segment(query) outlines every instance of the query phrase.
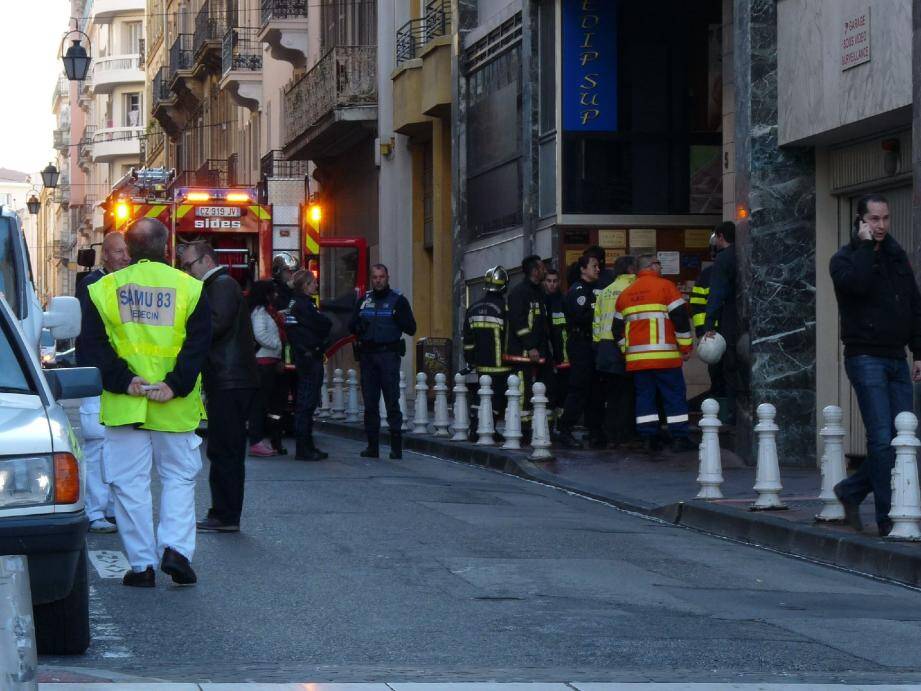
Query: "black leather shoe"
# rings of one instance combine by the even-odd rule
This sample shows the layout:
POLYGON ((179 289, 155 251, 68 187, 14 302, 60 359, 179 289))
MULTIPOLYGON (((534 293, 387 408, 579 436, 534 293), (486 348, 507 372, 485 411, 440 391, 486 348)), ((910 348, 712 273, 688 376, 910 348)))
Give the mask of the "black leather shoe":
POLYGON ((863 524, 860 515, 859 505, 843 497, 839 491, 840 483, 834 487, 834 493, 843 506, 845 514, 845 522, 849 525, 857 532, 862 532, 863 528, 863 524))
POLYGON ((376 459, 379 458, 379 448, 369 446, 360 452, 360 456, 366 458, 372 458, 376 459))
POLYGON ((878 532, 880 537, 885 537, 889 535, 893 528, 893 521, 889 520, 878 523, 878 532))
POLYGON ((393 460, 402 459, 402 449, 403 441, 401 435, 392 435, 390 449, 389 458, 393 460))
POLYGON ((328 453, 318 449, 316 447, 312 447, 312 452, 316 460, 324 460, 330 457, 328 453))
POLYGON ((672 442, 671 449, 674 452, 680 453, 694 451, 699 449, 698 445, 696 445, 687 437, 675 437, 672 442))
POLYGON ((328 454, 319 451, 315 449, 307 449, 302 451, 295 456, 295 460, 311 462, 315 462, 323 460, 328 457, 328 454))
POLYGON ((206 518, 196 523, 197 532, 239 532, 240 528, 238 523, 225 523, 212 516, 207 516, 206 518))
POLYGON ((187 558, 171 548, 166 548, 162 557, 160 567, 161 571, 171 576, 172 580, 179 585, 194 585, 197 581, 197 577, 187 558))
POLYGON ((574 437, 570 431, 566 430, 559 433, 556 443, 563 448, 576 450, 583 449, 583 444, 574 437))
POLYGON ((133 570, 128 570, 123 577, 123 585, 132 587, 147 588, 154 588, 156 581, 155 573, 153 567, 148 566, 146 570, 141 572, 137 572, 133 570))

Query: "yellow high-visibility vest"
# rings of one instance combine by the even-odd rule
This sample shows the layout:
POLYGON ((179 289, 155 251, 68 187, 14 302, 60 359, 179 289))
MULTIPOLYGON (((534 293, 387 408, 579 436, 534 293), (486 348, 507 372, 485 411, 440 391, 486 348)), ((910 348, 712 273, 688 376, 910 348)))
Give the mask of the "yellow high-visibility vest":
POLYGON ((604 340, 614 340, 611 327, 616 309, 616 302, 622 292, 636 280, 636 274, 622 274, 598 294, 596 300, 593 321, 593 342, 598 343, 604 340))
MULTIPOLYGON (((186 323, 199 301, 203 284, 198 280, 162 263, 143 260, 103 277, 89 287, 89 296, 101 316, 109 340, 116 354, 127 362, 132 372, 152 383, 161 382, 173 368, 186 336, 186 323)), ((151 431, 182 432, 195 430, 204 414, 200 374, 193 390, 189 395, 162 403, 150 401, 146 398, 104 390, 101 399, 100 421, 107 426, 134 424, 151 431)))

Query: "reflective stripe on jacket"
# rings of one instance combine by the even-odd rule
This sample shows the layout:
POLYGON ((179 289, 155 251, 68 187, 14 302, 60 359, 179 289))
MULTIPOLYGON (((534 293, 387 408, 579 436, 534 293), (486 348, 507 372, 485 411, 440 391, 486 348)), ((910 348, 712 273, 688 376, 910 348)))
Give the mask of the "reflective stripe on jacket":
MULTIPOLYGON (((186 322, 200 299, 203 286, 201 282, 165 264, 142 260, 137 263, 103 277, 89 287, 89 296, 99 313, 116 355, 127 363, 131 371, 151 383, 161 382, 172 370, 186 337, 186 322)), ((201 378, 199 374, 193 391, 187 396, 174 398, 166 403, 150 402, 147 398, 104 390, 101 399, 100 421, 107 426, 135 424, 145 429, 169 432, 183 432, 195 430, 205 413, 201 397, 201 378)))
POLYGON ((468 309, 463 326, 463 344, 465 361, 476 369, 479 374, 502 373, 510 371, 510 367, 503 364, 502 358, 505 339, 505 300, 502 295, 494 292, 487 292, 480 301, 476 302, 468 309))

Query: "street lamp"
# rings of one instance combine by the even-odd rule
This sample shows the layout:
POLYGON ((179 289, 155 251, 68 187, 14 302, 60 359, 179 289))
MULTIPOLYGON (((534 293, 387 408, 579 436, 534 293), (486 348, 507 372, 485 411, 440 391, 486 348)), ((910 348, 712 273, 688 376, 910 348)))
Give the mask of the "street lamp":
POLYGON ((26 205, 30 214, 35 215, 39 213, 41 206, 41 202, 35 194, 33 194, 27 199, 26 205))
POLYGON ((41 172, 41 176, 43 184, 46 188, 53 189, 57 188, 60 174, 57 168, 50 162, 41 172))
POLYGON ((90 39, 84 32, 74 29, 65 34, 59 51, 64 67, 65 74, 68 80, 73 81, 81 81, 85 80, 90 66, 91 59, 79 36, 85 37, 87 46, 91 46, 90 39), (78 38, 72 40, 72 45, 64 52, 64 44, 69 37, 74 34, 79 34, 78 38))

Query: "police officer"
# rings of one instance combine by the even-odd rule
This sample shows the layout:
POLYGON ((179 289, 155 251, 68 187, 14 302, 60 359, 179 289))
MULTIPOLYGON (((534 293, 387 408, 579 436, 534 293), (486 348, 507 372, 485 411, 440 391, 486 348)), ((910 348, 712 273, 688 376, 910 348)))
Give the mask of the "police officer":
POLYGON ((324 374, 323 363, 324 353, 329 344, 332 321, 318 310, 314 298, 318 292, 318 280, 310 271, 300 270, 294 274, 292 281, 294 296, 285 321, 286 332, 293 351, 298 377, 297 401, 294 422, 296 442, 296 460, 319 461, 328 458, 328 454, 318 449, 313 440, 313 417, 318 404, 324 374))
POLYGON ((560 284, 560 275, 556 269, 548 268, 542 283, 548 315, 550 321, 549 328, 550 345, 553 365, 553 374, 548 391, 551 411, 556 415, 561 412, 565 402, 570 366, 568 351, 568 328, 565 310, 564 299, 560 284))
POLYGON ((505 341, 505 323, 507 310, 505 296, 508 280, 507 271, 501 266, 495 266, 487 271, 485 275, 486 292, 483 297, 468 308, 463 325, 463 340, 464 356, 467 364, 476 370, 477 375, 489 375, 493 381, 493 411, 497 414, 504 412, 506 399, 507 379, 511 371, 510 365, 502 360, 505 341))
POLYGON ((132 265, 104 276, 89 287, 90 305, 83 320, 83 341, 87 363, 100 368, 104 388, 101 399, 100 420, 106 427, 106 444, 114 451, 105 458, 105 471, 115 497, 115 512, 122 541, 131 569, 122 577, 125 586, 155 587, 155 564, 177 584, 190 585, 198 580, 190 564, 195 548, 195 480, 201 468, 200 438, 194 433, 203 415, 200 374, 208 354, 211 337, 211 311, 201 282, 165 264, 168 230, 158 220, 146 218, 139 221, 125 234, 132 265), (154 532, 150 476, 151 466, 155 464, 162 488, 158 529, 154 532))
POLYGON ((399 382, 400 360, 405 351, 405 345, 402 339, 403 334, 415 335, 416 324, 409 302, 397 291, 390 288, 388 268, 381 263, 371 266, 371 288, 357 304, 349 324, 349 331, 357 336, 361 371, 361 385, 365 411, 364 424, 369 446, 359 455, 369 458, 379 458, 379 432, 380 428, 379 401, 383 392, 391 438, 390 459, 402 459, 402 416, 399 405, 399 382))
POLYGON ((510 291, 508 299, 506 352, 504 356, 505 361, 513 364, 522 383, 522 422, 529 425, 531 418, 530 400, 534 381, 546 383, 548 378, 546 365, 549 354, 549 321, 542 286, 545 273, 544 263, 538 255, 529 255, 522 260, 523 280, 510 291))
POLYGON ((595 289, 600 269, 598 261, 594 256, 584 255, 579 259, 580 278, 572 285, 565 298, 565 306, 569 330, 569 353, 571 366, 564 411, 559 423, 560 434, 556 442, 567 448, 582 448, 582 444, 572 435, 572 428, 583 414, 589 432, 589 443, 592 448, 604 448, 606 442, 602 426, 604 401, 595 370, 595 348, 593 342, 593 323, 595 300, 595 289))

